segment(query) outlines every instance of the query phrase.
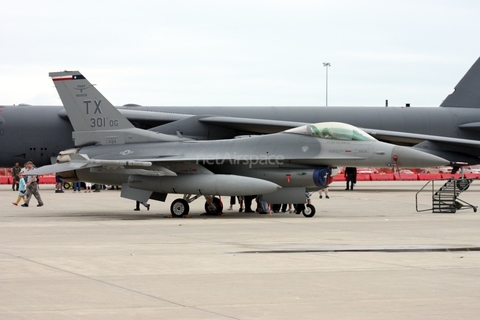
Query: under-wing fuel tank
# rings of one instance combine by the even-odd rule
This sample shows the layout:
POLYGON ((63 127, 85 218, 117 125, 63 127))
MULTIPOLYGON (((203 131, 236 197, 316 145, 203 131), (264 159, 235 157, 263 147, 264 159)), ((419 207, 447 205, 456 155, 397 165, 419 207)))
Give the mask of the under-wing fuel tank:
POLYGON ((232 196, 249 195, 266 194, 274 192, 282 188, 278 185, 270 181, 254 178, 235 175, 209 174, 184 174, 173 177, 156 177, 137 175, 132 175, 128 177, 128 185, 132 188, 162 193, 192 194, 211 195, 219 195, 232 196))

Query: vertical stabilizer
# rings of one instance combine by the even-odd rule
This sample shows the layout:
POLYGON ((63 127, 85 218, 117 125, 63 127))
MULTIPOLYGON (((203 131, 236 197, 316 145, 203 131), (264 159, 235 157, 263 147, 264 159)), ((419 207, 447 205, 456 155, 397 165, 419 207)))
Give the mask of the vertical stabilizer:
POLYGON ((65 71, 61 72, 53 72, 49 74, 53 81, 68 115, 70 121, 74 129, 73 138, 76 146, 95 144, 105 145, 160 141, 180 141, 178 137, 156 133, 136 128, 126 118, 78 71, 65 71))
POLYGON ((476 108, 480 108, 480 57, 472 66, 469 70, 459 82, 455 87, 455 89, 453 93, 447 96, 445 100, 441 103, 440 107, 453 107, 476 108))

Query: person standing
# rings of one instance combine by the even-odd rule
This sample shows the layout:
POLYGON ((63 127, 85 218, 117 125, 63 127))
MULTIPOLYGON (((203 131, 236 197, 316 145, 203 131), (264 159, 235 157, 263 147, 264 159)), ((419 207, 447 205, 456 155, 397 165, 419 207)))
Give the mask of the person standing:
POLYGON ((356 167, 346 167, 345 170, 344 175, 346 179, 346 189, 344 190, 353 190, 354 185, 356 182, 357 171, 356 167), (349 187, 350 184, 350 189, 349 187))
POLYGON ((230 199, 230 208, 229 206, 228 210, 232 210, 233 209, 233 205, 237 204, 236 203, 236 198, 235 196, 231 196, 230 199))
POLYGON ((74 182, 73 183, 73 191, 74 193, 78 191, 79 192, 81 192, 81 183, 80 181, 76 181, 74 182))
MULTIPOLYGON (((93 192, 100 192, 102 188, 102 185, 101 185, 97 183, 95 185, 94 183, 94 188, 93 192)), ((106 188, 104 184, 103 186, 103 190, 107 189, 106 188)))
POLYGON ((12 176, 12 190, 15 191, 19 191, 19 174, 22 168, 20 167, 18 162, 16 162, 14 168, 13 166, 11 170, 12 176))
POLYGON ((244 196, 245 211, 243 212, 247 213, 251 213, 255 212, 251 209, 252 202, 256 197, 256 195, 252 195, 250 196, 244 196))
POLYGON ((272 213, 270 209, 270 205, 265 201, 263 196, 261 193, 259 196, 258 194, 256 198, 257 204, 257 209, 258 213, 263 214, 268 214, 272 215, 272 213))
POLYGON ((135 211, 140 211, 140 204, 141 204, 147 208, 147 212, 148 210, 149 212, 150 206, 151 205, 146 202, 144 202, 136 201, 136 206, 134 210, 135 211))
POLYGON ((63 182, 58 173, 57 172, 55 176, 56 182, 55 189, 55 193, 64 193, 63 188, 63 182))
POLYGON ((291 204, 282 204, 281 209, 282 212, 285 213, 294 213, 293 204, 289 203, 291 204), (287 209, 287 205, 288 207, 288 212, 287 209))
MULTIPOLYGON (((239 212, 243 212, 244 208, 244 197, 242 196, 237 196, 239 204, 240 205, 239 212)), ((228 210, 232 210, 234 205, 236 204, 236 198, 235 196, 231 196, 230 199, 230 208, 229 206, 228 210)))
MULTIPOLYGON (((44 205, 44 204, 41 198, 38 187, 37 176, 33 175, 34 176, 30 175, 27 179, 26 185, 27 191, 27 198, 24 204, 22 204, 22 207, 28 207, 32 194, 36 199, 38 203, 36 207, 40 207, 44 205)), ((26 167, 28 171, 27 172, 33 169, 33 164, 31 161, 27 161, 26 167)))
POLYGON ((23 172, 21 172, 17 175, 19 175, 19 187, 18 196, 16 202, 12 202, 13 205, 17 206, 20 201, 23 200, 25 203, 26 199, 26 185, 25 180, 23 176, 23 172))
POLYGON ((237 196, 239 204, 240 205, 239 212, 243 212, 244 208, 244 197, 242 196, 237 196))
POLYGON ((328 191, 328 187, 325 187, 325 188, 318 190, 320 200, 321 198, 322 200, 322 190, 325 194, 325 198, 328 199, 329 199, 328 191))

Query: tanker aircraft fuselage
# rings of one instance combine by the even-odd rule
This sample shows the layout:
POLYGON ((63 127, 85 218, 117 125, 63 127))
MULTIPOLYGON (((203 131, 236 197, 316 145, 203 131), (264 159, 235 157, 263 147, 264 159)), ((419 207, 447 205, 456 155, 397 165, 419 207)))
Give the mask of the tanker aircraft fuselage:
MULTIPOLYGON (((198 140, 210 140, 227 139, 241 135, 264 134, 278 132, 310 123, 329 122, 343 122, 359 127, 379 140, 405 146, 412 146, 417 149, 440 156, 454 162, 480 163, 480 58, 473 65, 457 85, 454 92, 443 101, 440 107, 253 107, 145 107, 132 105, 117 108, 132 123, 139 128, 161 133, 176 135, 198 140)), ((49 164, 61 151, 74 146, 71 136, 73 130, 67 113, 63 106, 38 106, 19 105, 15 106, 0 106, 0 166, 7 167, 11 166, 16 162, 34 161, 36 165, 49 164)))

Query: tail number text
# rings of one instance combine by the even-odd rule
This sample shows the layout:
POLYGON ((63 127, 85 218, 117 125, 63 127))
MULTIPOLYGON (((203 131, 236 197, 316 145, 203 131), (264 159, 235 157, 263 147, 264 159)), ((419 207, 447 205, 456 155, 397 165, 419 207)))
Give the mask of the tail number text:
POLYGON ((99 117, 97 118, 90 118, 90 125, 92 128, 109 127, 116 127, 119 125, 119 121, 116 119, 108 119, 104 117, 99 117))

